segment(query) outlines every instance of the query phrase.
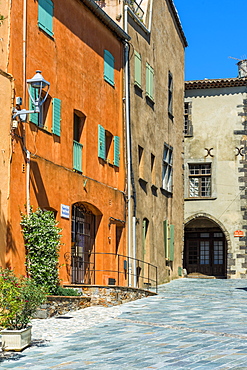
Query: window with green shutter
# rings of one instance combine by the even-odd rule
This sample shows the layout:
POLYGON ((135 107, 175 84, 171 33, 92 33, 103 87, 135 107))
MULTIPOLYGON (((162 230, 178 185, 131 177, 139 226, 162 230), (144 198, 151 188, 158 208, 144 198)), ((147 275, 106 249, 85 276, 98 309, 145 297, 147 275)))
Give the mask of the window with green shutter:
POLYGON ((142 70, 141 71, 142 64, 141 55, 137 52, 135 50, 134 66, 135 70, 134 77, 134 83, 140 88, 141 88, 142 78, 141 74, 142 70))
POLYGON ((53 36, 53 13, 54 5, 52 1, 50 0, 38 0, 38 26, 48 34, 48 35, 53 36))
POLYGON ((165 258, 168 258, 169 256, 169 248, 168 239, 169 241, 168 236, 168 229, 169 227, 168 220, 164 220, 166 221, 163 221, 163 225, 164 237, 164 246, 165 258))
POLYGON ((153 102, 154 100, 154 94, 153 90, 154 78, 154 71, 152 67, 147 63, 146 64, 146 96, 150 98, 153 102))
POLYGON ((98 125, 98 157, 103 159, 104 160, 106 159, 105 152, 106 154, 105 137, 105 128, 100 125, 98 125))
MULTIPOLYGON (((37 125, 39 124, 39 113, 32 113, 29 116, 29 121, 37 125)), ((34 100, 36 100, 38 96, 38 90, 36 89, 31 86, 30 89, 30 94, 34 100)), ((34 111, 35 107, 30 97, 29 102, 29 109, 34 111)))
POLYGON ((55 135, 60 136, 60 131, 61 113, 61 100, 56 98, 53 99, 53 103, 52 126, 52 131, 55 135))
POLYGON ((170 233, 170 237, 169 250, 170 248, 169 259, 170 261, 174 261, 174 225, 170 225, 169 229, 170 233))
POLYGON ((118 167, 119 167, 120 157, 120 138, 118 136, 114 136, 114 159, 113 164, 118 167))
POLYGON ((115 61, 113 56, 108 50, 104 50, 104 79, 113 86, 115 85, 114 80, 114 65, 115 61))

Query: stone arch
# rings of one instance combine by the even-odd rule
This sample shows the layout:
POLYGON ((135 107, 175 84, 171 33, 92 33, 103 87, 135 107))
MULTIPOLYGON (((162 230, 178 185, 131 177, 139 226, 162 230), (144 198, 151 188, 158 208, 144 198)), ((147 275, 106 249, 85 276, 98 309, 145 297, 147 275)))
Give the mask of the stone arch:
POLYGON ((225 226, 215 217, 205 212, 199 212, 186 218, 184 224, 184 250, 183 254, 184 268, 186 268, 189 274, 194 273, 199 276, 202 275, 209 275, 220 277, 227 277, 227 272, 229 264, 229 252, 231 249, 231 244, 230 235, 225 226))
POLYGON ((184 228, 186 228, 186 224, 187 225, 192 221, 198 218, 205 218, 210 220, 220 227, 225 236, 227 244, 227 249, 230 250, 231 248, 231 244, 230 235, 229 233, 223 224, 217 219, 213 216, 209 214, 204 212, 200 212, 189 217, 184 221, 184 228))

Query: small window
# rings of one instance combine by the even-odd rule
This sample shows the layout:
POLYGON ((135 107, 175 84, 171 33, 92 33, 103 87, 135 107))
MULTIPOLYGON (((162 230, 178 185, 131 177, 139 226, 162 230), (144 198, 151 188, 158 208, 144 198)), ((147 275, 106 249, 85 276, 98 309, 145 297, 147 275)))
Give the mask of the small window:
POLYGON ((82 172, 82 164, 83 146, 81 142, 83 129, 84 127, 86 117, 83 113, 78 111, 74 111, 73 133, 73 168, 75 171, 82 172))
POLYGON ((156 176, 155 169, 155 157, 151 152, 151 172, 152 184, 154 184, 154 186, 156 182, 155 179, 155 174, 156 176))
POLYGON ((185 102, 184 107, 184 135, 187 136, 193 136, 193 129, 191 115, 192 103, 190 102, 185 102))
POLYGON ((50 36, 53 36, 53 13, 54 5, 52 1, 50 0, 38 0, 38 26, 43 30, 50 36))
POLYGON ((104 50, 104 78, 107 82, 113 86, 115 85, 114 80, 114 63, 115 63, 113 55, 107 50, 104 50))
POLYGON ((135 77, 134 83, 140 88, 141 88, 142 82, 142 64, 141 55, 137 52, 135 50, 134 64, 135 70, 134 79, 135 77))
POLYGON ((194 198, 202 198, 211 197, 211 163, 206 163, 208 164, 189 164, 189 197, 194 198))
POLYGON ((164 146, 163 160, 163 164, 162 183, 162 188, 167 191, 171 193, 172 193, 172 185, 173 165, 173 148, 170 146, 166 144, 164 146))
POLYGON ((139 172, 139 178, 142 178, 143 180, 144 174, 144 149, 140 146, 138 144, 138 156, 139 172))
POLYGON ((152 67, 147 63, 146 64, 146 96, 149 98, 153 101, 154 101, 154 93, 153 89, 154 77, 154 71, 152 67))
POLYGON ((168 79, 168 112, 172 117, 173 115, 173 76, 171 72, 169 70, 168 79))

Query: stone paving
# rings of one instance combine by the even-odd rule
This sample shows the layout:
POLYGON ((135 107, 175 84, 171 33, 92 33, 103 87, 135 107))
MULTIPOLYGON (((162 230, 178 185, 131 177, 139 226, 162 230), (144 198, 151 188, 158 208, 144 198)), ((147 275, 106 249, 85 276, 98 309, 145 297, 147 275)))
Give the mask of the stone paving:
POLYGON ((39 320, 33 320, 33 345, 13 358, 0 363, 0 369, 32 369, 36 370, 53 369, 63 370, 82 369, 112 370, 123 369, 129 370, 136 369, 189 369, 206 370, 247 369, 247 280, 230 280, 180 279, 164 285, 159 288, 159 295, 124 304, 116 307, 92 307, 64 315, 67 318, 39 320))

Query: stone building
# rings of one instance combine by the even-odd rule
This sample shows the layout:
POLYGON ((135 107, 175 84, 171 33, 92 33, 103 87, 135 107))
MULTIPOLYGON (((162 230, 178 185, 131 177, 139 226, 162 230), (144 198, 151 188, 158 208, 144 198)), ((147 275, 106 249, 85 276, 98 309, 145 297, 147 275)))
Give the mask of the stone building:
MULTIPOLYGON (((125 104, 129 104, 130 109, 125 111, 127 118, 126 128, 128 140, 128 118, 129 124, 130 148, 127 141, 128 202, 128 226, 129 254, 138 259, 158 266, 158 279, 160 283, 176 277, 181 274, 182 266, 183 222, 183 161, 182 157, 183 147, 183 104, 184 82, 184 49, 187 44, 174 3, 170 0, 106 0, 97 2, 111 17, 118 22, 131 37, 126 55, 126 70, 129 74, 129 80, 125 81, 125 91, 127 98, 125 104)), ((137 271, 137 282, 140 283, 144 268, 142 262, 132 266, 132 272, 137 271)))
MULTIPOLYGON (((198 273, 211 276, 234 278, 246 278, 247 264, 246 246, 247 214, 246 199, 247 195, 246 184, 246 174, 247 166, 246 150, 247 78, 241 72, 238 78, 192 81, 185 81, 185 137, 184 141, 185 147, 185 176, 185 232, 184 265, 188 273, 198 273)), ((239 63, 240 72, 242 71, 241 63, 239 63)))

